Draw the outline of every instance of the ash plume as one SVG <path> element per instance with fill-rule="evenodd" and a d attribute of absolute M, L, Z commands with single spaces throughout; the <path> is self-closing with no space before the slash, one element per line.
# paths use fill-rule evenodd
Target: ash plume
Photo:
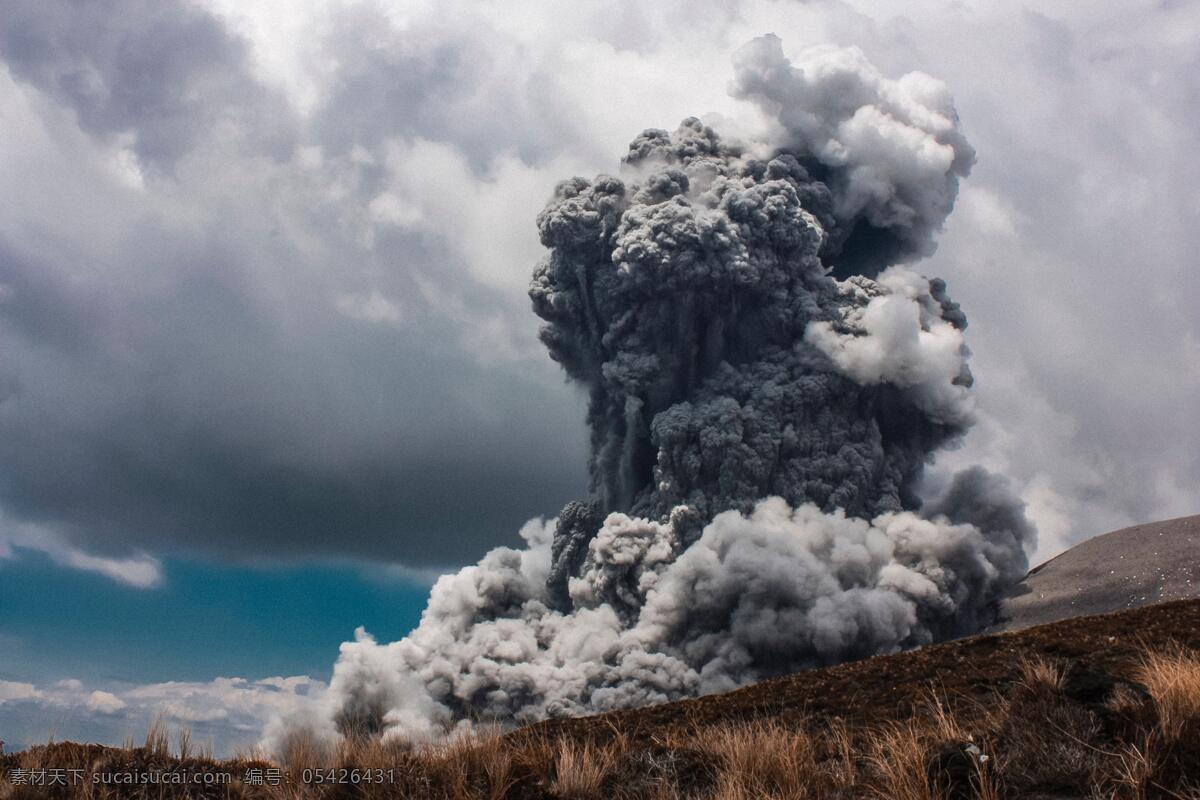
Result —
<path fill-rule="evenodd" d="M 974 158 L 943 83 L 918 73 L 887 80 L 854 49 L 816 48 L 790 63 L 776 37 L 766 35 L 736 53 L 731 93 L 759 107 L 770 123 L 758 142 L 728 141 L 694 118 L 674 131 L 648 130 L 633 141 L 616 174 L 562 181 L 536 223 L 549 254 L 534 272 L 530 295 L 550 355 L 589 392 L 591 496 L 568 505 L 553 522 L 531 521 L 522 530 L 525 549 L 496 548 L 477 564 L 437 581 L 418 629 L 401 641 L 380 645 L 363 631 L 343 646 L 323 713 L 343 730 L 422 736 L 471 718 L 518 722 L 639 705 L 727 689 L 776 674 L 927 643 L 973 631 L 990 620 L 997 597 L 1024 574 L 1035 534 L 1003 480 L 975 467 L 954 477 L 937 497 L 922 497 L 924 467 L 968 430 L 973 414 L 965 316 L 941 280 L 922 277 L 908 265 L 928 254 Z"/>

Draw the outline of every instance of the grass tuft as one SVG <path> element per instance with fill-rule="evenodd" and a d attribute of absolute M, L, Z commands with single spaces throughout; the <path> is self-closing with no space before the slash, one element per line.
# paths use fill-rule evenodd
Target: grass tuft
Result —
<path fill-rule="evenodd" d="M 1195 654 L 1180 648 L 1171 648 L 1163 650 L 1149 650 L 1144 655 L 1136 678 L 1146 689 L 1154 702 L 1162 735 L 1169 741 L 1177 741 L 1187 726 L 1200 717 L 1200 658 Z"/>

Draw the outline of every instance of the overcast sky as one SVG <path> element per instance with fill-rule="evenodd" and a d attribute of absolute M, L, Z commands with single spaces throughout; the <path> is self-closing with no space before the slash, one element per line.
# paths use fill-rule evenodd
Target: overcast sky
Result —
<path fill-rule="evenodd" d="M 37 565 L 23 592 L 73 591 L 97 578 L 155 608 L 205 599 L 180 576 L 195 568 L 257 586 L 263 570 L 324 570 L 350 594 L 381 565 L 418 588 L 429 570 L 472 562 L 491 546 L 514 541 L 518 524 L 585 493 L 583 401 L 539 347 L 525 288 L 540 251 L 533 219 L 559 178 L 613 170 L 628 141 L 645 127 L 672 127 L 689 114 L 734 131 L 752 110 L 727 96 L 731 51 L 755 36 L 774 31 L 790 54 L 814 44 L 857 45 L 888 76 L 919 69 L 947 81 L 978 159 L 934 256 L 919 268 L 944 278 L 967 314 L 982 422 L 943 466 L 980 462 L 1015 481 L 1042 532 L 1037 561 L 1080 539 L 1130 523 L 1200 512 L 1200 277 L 1200 132 L 1200 9 L 1188 2 L 985 2 L 887 2 L 439 3 L 132 0 L 86 3 L 0 0 L 0 394 L 0 583 Z M 73 665 L 44 658 L 0 660 L 0 721 L 15 708 L 64 707 L 104 720 L 159 700 L 91 701 L 93 688 L 44 683 Z M 42 638 L 79 633 L 67 620 L 32 631 L 0 621 L 0 646 L 45 654 Z M 213 664 L 211 673 L 261 678 L 288 665 L 269 659 Z M 243 598 L 230 614 L 252 619 L 264 609 L 261 591 L 231 592 Z M 325 619 L 348 631 L 366 615 L 336 603 Z M 109 680 L 168 680 L 172 662 L 152 659 L 163 675 L 122 675 L 115 661 Z M 312 672 L 308 654 L 293 669 Z"/>

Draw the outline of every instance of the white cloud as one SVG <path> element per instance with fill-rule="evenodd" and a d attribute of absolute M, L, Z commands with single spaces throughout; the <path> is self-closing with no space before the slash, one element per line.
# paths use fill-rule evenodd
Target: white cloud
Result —
<path fill-rule="evenodd" d="M 24 523 L 12 523 L 0 515 L 0 558 L 11 558 L 15 557 L 14 546 L 43 553 L 59 566 L 99 574 L 121 584 L 140 589 L 149 589 L 162 585 L 163 575 L 160 561 L 144 553 L 122 558 L 99 556 L 88 552 L 72 544 L 63 537 L 41 526 Z"/>
<path fill-rule="evenodd" d="M 70 547 L 64 547 L 47 551 L 55 561 L 71 568 L 98 573 L 115 581 L 137 588 L 152 588 L 161 584 L 163 578 L 160 564 L 157 560 L 147 556 L 128 558 L 111 558 L 95 556 Z"/>
<path fill-rule="evenodd" d="M 323 86 L 336 71 L 337 63 L 334 54 L 322 52 L 318 46 L 323 34 L 327 33 L 331 19 L 345 3 L 323 0 L 260 0 L 250 3 L 233 0 L 209 0 L 208 5 L 251 43 L 253 63 L 259 76 L 266 81 L 283 89 L 296 109 L 305 114 L 312 114 L 323 93 Z"/>
<path fill-rule="evenodd" d="M 31 683 L 4 681 L 0 679 L 0 704 L 7 702 L 22 700 L 33 700 L 40 699 L 44 696 Z"/>
<path fill-rule="evenodd" d="M 474 170 L 461 150 L 451 143 L 418 139 L 410 142 L 395 140 L 388 145 L 387 164 L 390 177 L 389 188 L 371 201 L 372 214 L 383 223 L 423 229 L 443 238 L 479 282 L 522 300 L 529 284 L 531 268 L 544 255 L 533 220 L 546 203 L 557 181 L 580 170 L 579 165 L 561 158 L 533 167 L 512 153 L 501 153 L 489 162 L 483 175 Z"/>
<path fill-rule="evenodd" d="M 368 205 L 368 211 L 372 221 L 378 224 L 392 225 L 403 228 L 415 228 L 429 224 L 420 208 L 392 193 L 385 192 L 376 196 Z"/>
<path fill-rule="evenodd" d="M 371 323 L 394 325 L 401 325 L 404 317 L 399 305 L 376 289 L 366 294 L 343 294 L 336 299 L 335 306 L 339 312 L 349 317 Z"/>
<path fill-rule="evenodd" d="M 326 684 L 305 676 L 274 677 L 253 681 L 242 678 L 219 678 L 206 682 L 171 682 L 133 686 L 113 684 L 98 688 L 76 680 L 61 681 L 47 686 L 0 681 L 0 706 L 6 706 L 6 740 L 28 746 L 44 742 L 51 738 L 119 743 L 127 736 L 141 737 L 155 719 L 164 719 L 169 726 L 190 729 L 196 741 L 211 741 L 218 754 L 230 755 L 236 748 L 253 748 L 267 720 L 294 712 L 321 698 Z"/>
<path fill-rule="evenodd" d="M 167 717 L 186 722 L 210 722 L 226 719 L 229 715 L 227 710 L 223 708 L 213 708 L 199 709 L 179 703 L 167 702 L 159 706 L 159 710 Z"/>
<path fill-rule="evenodd" d="M 88 696 L 87 705 L 87 709 L 103 714 L 113 714 L 125 708 L 127 704 L 112 693 L 100 690 L 95 690 Z"/>

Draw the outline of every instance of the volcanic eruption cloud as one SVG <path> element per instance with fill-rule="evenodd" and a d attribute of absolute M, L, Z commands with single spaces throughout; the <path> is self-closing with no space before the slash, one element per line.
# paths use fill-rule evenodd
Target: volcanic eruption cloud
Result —
<path fill-rule="evenodd" d="M 1003 479 L 973 467 L 930 488 L 922 473 L 938 451 L 962 439 L 974 417 L 964 315 L 940 279 L 923 277 L 908 265 L 927 255 L 974 160 L 944 83 L 920 73 L 885 79 L 857 49 L 815 48 L 790 62 L 775 36 L 764 36 L 736 52 L 731 94 L 755 105 L 771 122 L 757 142 L 733 142 L 692 118 L 674 132 L 647 130 L 632 142 L 617 174 L 562 181 L 536 223 L 549 254 L 535 269 L 529 293 L 550 355 L 590 393 L 590 496 L 567 505 L 554 521 L 531 521 L 521 530 L 525 549 L 500 548 L 435 585 L 418 628 L 401 641 L 380 645 L 362 630 L 342 647 L 322 713 L 329 727 L 390 735 L 429 735 L 471 718 L 517 723 L 654 703 L 729 689 L 778 674 L 919 645 L 970 632 L 991 620 L 998 597 L 1025 573 L 1035 532 Z"/>

